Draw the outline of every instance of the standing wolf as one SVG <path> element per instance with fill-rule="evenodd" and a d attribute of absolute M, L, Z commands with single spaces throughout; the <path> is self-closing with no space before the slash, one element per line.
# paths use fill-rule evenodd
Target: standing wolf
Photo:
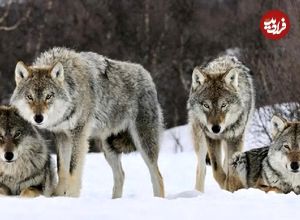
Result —
<path fill-rule="evenodd" d="M 42 194 L 46 196 L 52 196 L 56 182 L 56 177 L 49 153 L 46 144 L 37 131 L 32 125 L 23 119 L 15 108 L 4 106 L 0 106 L 0 195 L 20 195 L 26 197 L 34 197 Z"/>
<path fill-rule="evenodd" d="M 235 187 L 235 183 L 234 179 L 229 172 L 228 159 L 231 158 L 234 152 L 242 150 L 245 130 L 254 108 L 254 94 L 252 80 L 249 69 L 240 62 L 236 57 L 230 56 L 221 56 L 210 62 L 194 69 L 192 76 L 192 85 L 188 102 L 188 109 L 189 119 L 192 129 L 194 147 L 197 155 L 198 161 L 196 177 L 196 189 L 200 191 L 204 191 L 204 182 L 206 170 L 205 160 L 207 152 L 211 161 L 214 176 L 220 187 L 232 191 Z M 224 169 L 222 166 L 222 144 L 224 144 L 225 152 Z"/>
<path fill-rule="evenodd" d="M 241 181 L 244 188 L 252 187 L 261 189 L 265 191 L 269 191 L 273 190 L 278 192 L 287 193 L 293 191 L 297 194 L 300 194 L 300 122 L 289 122 L 282 118 L 274 115 L 271 122 L 272 126 L 272 134 L 273 140 L 270 146 L 254 149 L 244 152 L 235 154 L 232 161 L 233 171 L 237 173 Z"/>
<path fill-rule="evenodd" d="M 91 52 L 83 52 L 79 53 L 65 48 L 55 48 L 41 54 L 35 61 L 32 66 L 26 66 L 20 61 L 16 66 L 15 73 L 16 87 L 10 102 L 17 107 L 24 118 L 38 127 L 47 129 L 55 133 L 57 141 L 58 167 L 59 182 L 56 191 L 56 195 L 79 196 L 81 184 L 82 169 L 85 155 L 88 149 L 88 138 L 91 134 L 91 130 L 101 138 L 105 156 L 112 169 L 114 181 L 113 198 L 122 197 L 124 174 L 121 164 L 120 157 L 121 152 L 127 153 L 136 150 L 140 152 L 149 169 L 153 186 L 154 196 L 164 197 L 163 181 L 157 164 L 159 149 L 159 137 L 162 130 L 163 120 L 155 86 L 149 73 L 141 65 L 112 60 Z"/>

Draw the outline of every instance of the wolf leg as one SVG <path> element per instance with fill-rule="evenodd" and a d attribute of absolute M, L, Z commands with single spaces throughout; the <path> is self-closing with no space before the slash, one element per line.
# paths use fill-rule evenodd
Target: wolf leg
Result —
<path fill-rule="evenodd" d="M 230 160 L 233 158 L 234 153 L 242 151 L 243 147 L 243 136 L 237 138 L 228 140 L 226 142 L 227 157 L 225 158 L 225 162 L 227 165 L 227 172 L 226 170 L 227 176 L 225 184 L 225 189 L 229 191 L 233 192 L 241 188 L 243 188 L 243 185 L 239 177 L 236 172 L 233 172 L 233 168 L 229 165 Z"/>
<path fill-rule="evenodd" d="M 66 196 L 77 197 L 80 195 L 81 183 L 82 172 L 85 155 L 88 150 L 88 133 L 87 131 L 88 125 L 80 126 L 71 131 L 69 135 L 62 133 L 56 135 L 57 142 L 58 170 L 59 181 L 54 194 L 60 196 Z"/>
<path fill-rule="evenodd" d="M 67 181 L 68 183 L 70 177 L 69 176 L 70 165 L 72 149 L 72 141 L 70 137 L 67 134 L 63 133 L 57 133 L 55 134 L 56 142 L 57 162 L 58 176 L 59 180 L 57 185 L 55 189 L 54 195 L 59 196 L 64 196 L 66 195 L 67 187 Z"/>
<path fill-rule="evenodd" d="M 222 167 L 222 157 L 221 140 L 215 140 L 210 138 L 206 136 L 207 147 L 213 171 L 213 175 L 215 179 L 218 183 L 219 185 L 222 189 L 224 188 L 224 184 L 226 179 L 226 175 Z"/>
<path fill-rule="evenodd" d="M 197 157 L 197 161 L 196 180 L 195 189 L 199 191 L 204 192 L 205 179 L 206 171 L 206 162 L 207 148 L 206 144 L 204 140 L 204 136 L 202 131 L 200 127 L 195 124 L 192 125 L 192 129 L 193 143 L 194 147 Z"/>
<path fill-rule="evenodd" d="M 112 196 L 113 199 L 122 197 L 124 181 L 125 175 L 122 167 L 121 160 L 121 154 L 119 154 L 111 150 L 106 140 L 104 141 L 102 141 L 102 146 L 104 153 L 106 159 L 111 168 L 112 168 L 114 183 L 113 189 Z"/>
<path fill-rule="evenodd" d="M 20 194 L 21 197 L 25 197 L 30 198 L 38 197 L 38 196 L 42 195 L 42 191 L 34 187 L 29 187 L 24 189 L 23 189 Z"/>
<path fill-rule="evenodd" d="M 158 142 L 159 132 L 154 128 L 148 128 L 137 123 L 137 127 L 132 125 L 129 132 L 137 149 L 140 153 L 148 168 L 150 173 L 153 189 L 153 193 L 155 197 L 165 197 L 163 179 L 158 166 L 159 140 Z"/>
<path fill-rule="evenodd" d="M 45 172 L 46 178 L 45 176 L 45 181 L 44 185 L 43 194 L 44 196 L 49 197 L 53 196 L 55 188 L 57 183 L 57 179 L 54 165 L 51 157 L 50 159 L 50 166 L 46 168 Z"/>
<path fill-rule="evenodd" d="M 89 135 L 89 125 L 87 124 L 84 126 L 79 126 L 75 129 L 71 131 L 72 137 L 72 150 L 69 168 L 69 177 L 68 182 L 67 184 L 68 188 L 66 192 L 67 196 L 76 197 L 78 197 L 80 194 L 82 179 L 82 175 L 85 157 L 88 151 L 89 147 L 88 139 Z"/>

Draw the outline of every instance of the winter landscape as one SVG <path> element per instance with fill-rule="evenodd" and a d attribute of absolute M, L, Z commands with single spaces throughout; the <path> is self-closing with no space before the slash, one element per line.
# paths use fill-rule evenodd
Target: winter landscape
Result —
<path fill-rule="evenodd" d="M 206 188 L 204 194 L 194 190 L 196 159 L 192 145 L 188 125 L 166 130 L 163 137 L 159 164 L 164 178 L 166 190 L 166 198 L 153 198 L 149 173 L 144 162 L 139 154 L 135 153 L 123 156 L 122 160 L 125 173 L 125 182 L 123 198 L 111 200 L 111 192 L 113 183 L 111 169 L 108 165 L 102 153 L 93 153 L 87 155 L 83 179 L 82 192 L 80 198 L 71 198 L 57 197 L 49 198 L 41 197 L 30 199 L 12 197 L 0 198 L 1 218 L 18 219 L 67 219 L 77 220 L 86 219 L 155 219 L 205 219 L 209 218 L 216 219 L 261 219 L 265 218 L 274 219 L 294 218 L 299 212 L 299 203 L 300 197 L 293 193 L 287 194 L 265 193 L 256 189 L 245 189 L 232 193 L 220 189 L 213 177 L 210 165 L 207 169 Z M 264 137 L 247 134 L 246 150 L 254 146 L 254 140 L 261 141 Z M 253 127 L 249 128 L 250 133 Z M 261 144 L 257 143 L 257 148 Z"/>
<path fill-rule="evenodd" d="M 195 189 L 197 159 L 192 142 L 188 114 L 186 106 L 193 90 L 197 90 L 209 78 L 198 69 L 199 65 L 222 55 L 236 56 L 241 62 L 238 69 L 247 72 L 247 82 L 252 78 L 254 87 L 232 103 L 239 103 L 255 94 L 255 112 L 245 136 L 244 150 L 265 146 L 271 142 L 270 122 L 273 115 L 277 114 L 290 121 L 300 121 L 299 53 L 300 49 L 300 0 L 138 0 L 0 0 L 0 105 L 15 104 L 28 121 L 34 119 L 34 125 L 39 126 L 38 117 L 43 121 L 48 110 L 52 113 L 51 121 L 57 121 L 61 116 L 65 136 L 59 136 L 62 144 L 70 135 L 74 144 L 79 135 L 70 133 L 76 131 L 71 116 L 75 115 L 79 120 L 84 118 L 79 112 L 89 112 L 86 116 L 96 115 L 91 104 L 97 103 L 108 112 L 116 114 L 105 119 L 119 119 L 131 112 L 141 112 L 121 107 L 108 108 L 110 103 L 120 104 L 122 98 L 127 97 L 123 104 L 130 104 L 135 95 L 151 107 L 159 102 L 163 113 L 165 130 L 162 136 L 158 164 L 164 180 L 165 198 L 153 197 L 152 186 L 148 169 L 139 153 L 122 155 L 122 162 L 125 173 L 125 183 L 122 198 L 112 199 L 113 179 L 112 170 L 101 151 L 106 150 L 95 135 L 91 137 L 90 153 L 86 155 L 80 197 L 48 197 L 25 198 L 17 196 L 0 196 L 0 219 L 25 220 L 83 220 L 108 220 L 127 219 L 134 220 L 147 219 L 151 220 L 208 219 L 267 219 L 278 220 L 298 217 L 300 210 L 300 196 L 294 193 L 282 194 L 272 192 L 266 193 L 257 189 L 242 189 L 232 193 L 221 189 L 214 178 L 211 166 L 207 165 L 204 194 Z M 65 47 L 79 52 L 94 52 L 84 56 L 80 55 L 85 70 L 72 62 L 50 64 L 40 63 L 38 70 L 51 75 L 51 79 L 56 80 L 54 84 L 62 87 L 54 93 L 44 79 L 37 81 L 36 95 L 31 94 L 35 86 L 18 86 L 21 81 L 26 82 L 33 74 L 30 66 L 43 52 L 55 47 Z M 234 67 L 216 73 L 223 75 L 221 82 L 226 84 L 220 95 L 217 86 L 211 86 L 208 93 L 212 97 L 198 100 L 198 104 L 204 109 L 202 116 L 212 112 L 216 105 L 224 119 L 227 113 L 232 120 L 237 113 L 228 114 L 228 98 L 221 98 L 228 86 L 234 91 L 231 95 L 241 92 L 239 73 L 229 74 Z M 158 95 L 145 99 L 141 91 L 125 94 L 137 88 L 144 89 L 148 83 L 138 86 L 142 80 L 134 79 L 132 70 L 118 72 L 120 66 L 113 67 L 114 60 L 136 63 L 142 65 L 151 75 Z M 9 128 L 7 120 L 0 120 L 0 136 L 2 143 L 5 137 L 7 144 L 0 143 L 0 153 L 4 145 L 11 146 L 8 137 L 19 138 L 20 130 L 15 130 L 13 135 L 1 128 L 1 122 Z M 60 102 L 50 111 L 52 103 L 69 88 L 65 98 L 77 93 L 78 101 L 70 108 L 65 107 L 73 101 Z M 43 132 L 51 151 L 55 152 L 54 134 L 47 131 Z M 296 163 L 300 171 L 300 143 L 293 144 Z M 71 156 L 68 171 L 71 175 L 77 167 L 76 153 Z M 102 82 L 107 82 L 107 86 L 96 96 L 91 95 Z M 54 192 L 63 195 L 72 190 L 62 185 Z M 120 93 L 115 93 L 110 89 L 123 84 L 128 79 L 132 82 L 123 86 Z M 15 184 L 12 178 L 0 169 L 0 177 Z M 16 102 L 11 99 L 17 86 L 21 90 Z M 91 71 L 102 78 L 81 77 Z M 77 84 L 68 80 L 77 73 L 80 77 Z M 146 117 L 157 111 L 149 111 L 138 122 L 147 122 Z M 103 102 L 103 93 L 109 91 L 112 95 Z M 216 124 L 221 134 L 219 123 L 212 119 L 211 130 Z M 150 130 L 155 130 L 154 126 L 149 126 L 143 132 L 148 135 Z M 250 104 L 239 106 L 250 113 Z M 240 126 L 232 126 L 230 132 L 241 138 L 234 129 Z M 288 152 L 293 149 L 285 141 L 280 147 L 288 146 Z M 120 81 L 115 81 L 108 75 L 120 77 Z M 93 122 L 101 119 L 103 115 L 99 113 Z M 29 160 L 25 160 L 25 165 L 19 167 L 27 169 Z M 12 153 L 11 148 L 2 152 L 5 158 L 5 153 Z M 56 162 L 56 154 L 51 154 L 52 159 Z M 68 109 L 67 114 L 63 114 L 63 108 Z M 214 112 L 213 119 L 220 118 Z M 103 139 L 114 137 L 118 132 Z M 122 128 L 123 123 L 114 124 Z M 248 87 L 251 83 L 246 83 L 243 88 Z M 215 87 L 218 101 L 215 101 Z M 65 68 L 66 63 L 73 68 Z M 55 60 L 54 52 L 50 57 Z M 20 100 L 27 100 L 18 105 Z M 71 186 L 78 186 L 73 181 Z M 89 94 L 81 93 L 90 90 Z M 122 117 L 116 117 L 123 112 Z M 47 87 L 49 92 L 43 91 Z"/>

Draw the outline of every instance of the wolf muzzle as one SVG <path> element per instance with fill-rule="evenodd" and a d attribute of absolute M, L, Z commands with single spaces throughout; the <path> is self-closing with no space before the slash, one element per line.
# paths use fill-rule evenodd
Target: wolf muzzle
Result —
<path fill-rule="evenodd" d="M 212 129 L 213 133 L 218 134 L 219 133 L 221 129 L 220 125 L 216 124 L 214 125 L 213 125 L 211 129 Z"/>
<path fill-rule="evenodd" d="M 44 118 L 42 114 L 38 114 L 34 115 L 34 120 L 37 124 L 41 124 L 43 122 Z"/>
<path fill-rule="evenodd" d="M 11 162 L 12 161 L 14 157 L 14 153 L 12 152 L 5 152 L 4 157 L 7 161 L 7 162 Z"/>
<path fill-rule="evenodd" d="M 294 161 L 290 163 L 290 167 L 293 173 L 294 172 L 298 172 L 299 170 L 299 163 Z"/>

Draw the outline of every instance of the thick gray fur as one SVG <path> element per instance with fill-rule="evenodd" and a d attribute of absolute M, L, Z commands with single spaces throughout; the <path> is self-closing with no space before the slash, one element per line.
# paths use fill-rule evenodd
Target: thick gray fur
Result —
<path fill-rule="evenodd" d="M 188 109 L 189 122 L 192 128 L 194 146 L 198 159 L 196 185 L 196 189 L 200 191 L 204 191 L 204 182 L 206 170 L 205 160 L 207 152 L 210 158 L 213 170 L 213 174 L 220 187 L 233 192 L 238 187 L 231 176 L 228 164 L 232 156 L 235 152 L 242 151 L 244 143 L 244 135 L 248 124 L 254 109 L 255 96 L 251 73 L 250 69 L 241 62 L 235 56 L 224 55 L 210 61 L 200 66 L 195 67 L 192 77 L 192 84 L 187 107 Z M 215 125 L 219 126 L 219 130 L 217 133 L 212 130 Z M 222 148 L 224 148 L 225 155 L 224 163 L 222 160 Z"/>
<path fill-rule="evenodd" d="M 270 146 L 254 149 L 244 152 L 235 154 L 232 161 L 232 165 L 234 172 L 238 173 L 239 177 L 245 188 L 259 188 L 266 191 L 274 190 L 283 193 L 295 192 L 296 194 L 300 194 L 300 169 L 293 170 L 291 164 L 294 163 L 300 164 L 300 122 L 289 122 L 282 120 L 282 126 L 274 129 L 276 133 Z"/>
<path fill-rule="evenodd" d="M 61 63 L 63 67 L 64 78 L 56 76 L 49 77 L 45 80 L 41 79 L 34 82 L 35 74 L 31 74 L 28 79 L 20 82 L 16 88 L 10 102 L 19 108 L 23 117 L 35 124 L 33 117 L 37 112 L 29 110 L 25 112 L 22 108 L 30 108 L 28 102 L 24 101 L 27 92 L 37 90 L 41 95 L 41 99 L 34 94 L 34 100 L 44 99 L 47 93 L 51 92 L 55 94 L 48 106 L 48 110 L 38 113 L 43 114 L 46 121 L 38 126 L 52 131 L 56 134 L 58 146 L 57 146 L 60 182 L 56 191 L 58 195 L 78 196 L 81 186 L 80 182 L 84 156 L 88 148 L 87 138 L 92 134 L 101 139 L 106 158 L 113 171 L 114 181 L 113 198 L 121 197 L 124 180 L 124 173 L 121 165 L 120 152 L 130 152 L 137 149 L 142 155 L 150 171 L 155 196 L 163 196 L 163 182 L 157 165 L 160 135 L 163 129 L 163 119 L 161 109 L 158 101 L 156 89 L 150 74 L 141 65 L 132 63 L 113 60 L 92 52 L 77 52 L 64 48 L 55 48 L 43 53 L 36 59 L 31 68 L 32 72 L 39 69 L 47 68 L 51 70 L 57 63 Z"/>
<path fill-rule="evenodd" d="M 0 106 L 0 136 L 1 134 L 0 143 L 0 191 L 6 195 L 37 196 L 42 193 L 45 196 L 51 196 L 54 191 L 56 180 L 55 168 L 44 140 L 39 134 L 39 132 L 29 123 L 21 117 L 15 108 Z M 5 160 L 4 155 L 7 151 L 14 153 L 14 158 L 12 162 Z M 30 193 L 31 189 L 39 193 Z"/>

